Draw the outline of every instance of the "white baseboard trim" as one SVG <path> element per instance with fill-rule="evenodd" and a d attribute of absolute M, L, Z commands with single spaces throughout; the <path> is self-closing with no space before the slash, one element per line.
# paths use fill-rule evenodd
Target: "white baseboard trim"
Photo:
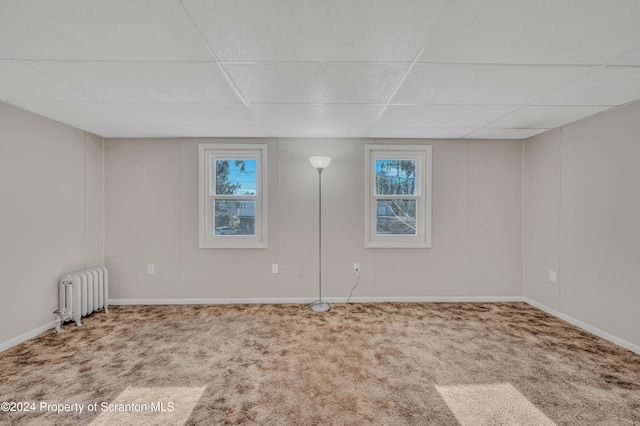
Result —
<path fill-rule="evenodd" d="M 109 305 L 178 305 L 227 304 L 297 304 L 312 303 L 316 300 L 313 298 L 192 298 L 187 299 L 109 299 Z"/>
<path fill-rule="evenodd" d="M 640 346 L 634 344 L 609 333 L 590 325 L 590 324 L 583 322 L 540 303 L 525 297 L 524 296 L 523 301 L 539 309 L 563 320 L 595 335 L 640 355 Z"/>
<path fill-rule="evenodd" d="M 317 298 L 309 297 L 301 297 L 297 298 L 211 298 L 181 299 L 109 299 L 109 305 L 156 305 L 160 304 L 173 305 L 198 304 L 310 304 L 318 300 Z M 406 302 L 479 302 L 523 302 L 522 296 L 494 296 L 450 297 L 383 297 L 352 297 L 349 302 L 360 303 Z M 328 303 L 346 303 L 346 297 L 327 297 L 322 300 Z"/>
<path fill-rule="evenodd" d="M 386 297 L 352 297 L 349 302 L 356 302 L 365 303 L 370 302 L 374 303 L 393 302 L 424 303 L 489 303 L 512 302 L 522 302 L 523 300 L 521 296 L 434 296 L 424 297 L 420 296 L 412 297 Z M 345 298 L 338 298 L 332 303 L 341 302 L 345 302 Z M 327 302 L 332 302 L 328 298 Z"/>
<path fill-rule="evenodd" d="M 0 352 L 2 352 L 13 347 L 42 333 L 50 329 L 54 328 L 55 324 L 52 320 L 51 322 L 15 337 L 4 342 L 0 343 Z"/>

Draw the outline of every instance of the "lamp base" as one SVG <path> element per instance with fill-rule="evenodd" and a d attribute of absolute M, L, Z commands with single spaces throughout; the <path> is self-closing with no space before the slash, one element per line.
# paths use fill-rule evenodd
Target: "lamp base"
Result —
<path fill-rule="evenodd" d="M 314 312 L 325 312 L 330 310 L 330 308 L 329 304 L 323 302 L 319 302 L 312 305 L 311 308 Z"/>

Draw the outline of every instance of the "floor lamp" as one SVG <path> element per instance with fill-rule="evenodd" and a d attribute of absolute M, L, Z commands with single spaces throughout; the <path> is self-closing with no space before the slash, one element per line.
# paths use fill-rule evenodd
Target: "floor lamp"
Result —
<path fill-rule="evenodd" d="M 318 205 L 319 211 L 319 285 L 319 300 L 310 307 L 315 312 L 325 312 L 330 310 L 330 306 L 322 301 L 322 202 L 321 198 L 322 192 L 322 186 L 321 184 L 322 180 L 321 176 L 324 169 L 329 166 L 331 159 L 330 157 L 316 156 L 309 157 L 310 164 L 317 169 L 319 176 L 319 188 L 318 197 L 319 201 Z"/>

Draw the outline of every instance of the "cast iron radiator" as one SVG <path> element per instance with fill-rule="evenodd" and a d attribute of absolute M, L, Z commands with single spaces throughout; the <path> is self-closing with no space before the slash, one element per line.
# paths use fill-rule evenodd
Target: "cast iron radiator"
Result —
<path fill-rule="evenodd" d="M 75 321 L 78 327 L 82 325 L 81 318 L 90 314 L 99 309 L 104 309 L 105 313 L 108 313 L 108 273 L 106 268 L 102 267 L 90 267 L 82 270 L 64 274 L 59 278 L 59 309 L 55 311 L 56 317 L 55 321 L 56 331 L 60 331 L 60 325 L 66 321 Z"/>

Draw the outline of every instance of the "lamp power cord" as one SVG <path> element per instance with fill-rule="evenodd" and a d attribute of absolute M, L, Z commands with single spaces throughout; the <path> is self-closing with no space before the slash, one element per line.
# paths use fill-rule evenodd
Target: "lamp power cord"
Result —
<path fill-rule="evenodd" d="M 358 285 L 360 276 L 359 270 L 355 270 L 354 272 L 356 276 L 355 284 L 353 286 L 347 299 L 345 303 L 349 303 L 349 301 L 352 296 L 353 292 Z"/>

